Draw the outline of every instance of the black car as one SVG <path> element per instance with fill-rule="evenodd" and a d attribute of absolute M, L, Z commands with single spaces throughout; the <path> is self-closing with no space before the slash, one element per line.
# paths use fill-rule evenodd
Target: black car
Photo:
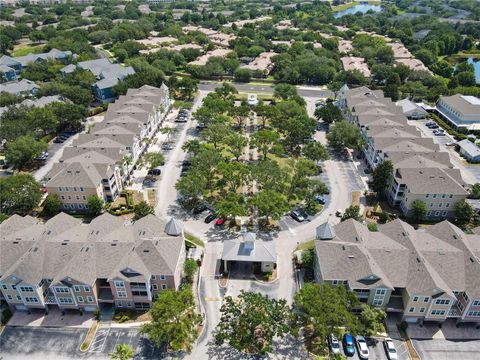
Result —
<path fill-rule="evenodd" d="M 200 204 L 193 208 L 192 214 L 197 215 L 201 213 L 206 210 L 207 210 L 207 206 L 204 204 Z"/>
<path fill-rule="evenodd" d="M 65 140 L 61 138 L 57 137 L 53 142 L 56 143 L 64 143 Z"/>
<path fill-rule="evenodd" d="M 213 214 L 209 214 L 205 219 L 204 222 L 208 224 L 209 223 L 216 219 L 216 215 L 212 213 Z"/>
<path fill-rule="evenodd" d="M 150 169 L 147 174 L 151 176 L 157 176 L 161 175 L 161 169 L 157 167 L 157 168 Z"/>

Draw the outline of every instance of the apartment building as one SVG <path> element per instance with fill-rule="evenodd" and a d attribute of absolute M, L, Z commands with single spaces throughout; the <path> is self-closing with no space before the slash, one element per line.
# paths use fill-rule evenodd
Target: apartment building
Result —
<path fill-rule="evenodd" d="M 100 304 L 109 304 L 117 308 L 148 309 L 162 290 L 179 288 L 181 280 L 185 251 L 182 227 L 176 226 L 181 231 L 169 232 L 169 226 L 152 214 L 132 223 L 108 214 L 102 214 L 87 225 L 65 213 L 61 213 L 44 223 L 32 217 L 12 216 L 0 225 L 0 293 L 11 309 L 18 310 L 43 309 L 47 312 L 53 307 L 91 312 L 98 308 Z"/>
<path fill-rule="evenodd" d="M 32 63 L 43 61 L 66 61 L 72 58 L 76 58 L 76 55 L 69 51 L 63 51 L 53 48 L 49 52 L 36 54 L 31 53 L 23 56 L 11 57 L 7 55 L 3 55 L 0 59 L 0 65 L 8 67 L 14 70 L 18 74 L 27 66 Z"/>
<path fill-rule="evenodd" d="M 265 77 L 268 76 L 273 69 L 274 65 L 272 58 L 277 54 L 272 51 L 268 52 L 264 52 L 260 54 L 254 59 L 246 65 L 242 66 L 244 68 L 249 69 L 257 76 L 261 76 Z"/>
<path fill-rule="evenodd" d="M 424 138 L 421 133 L 416 127 L 409 124 L 402 103 L 393 103 L 390 98 L 385 98 L 383 92 L 379 90 L 373 91 L 365 87 L 350 89 L 343 87 L 340 91 L 338 105 L 343 111 L 345 118 L 359 127 L 365 141 L 363 152 L 365 160 L 371 169 L 375 169 L 380 163 L 387 160 L 392 161 L 394 170 L 390 183 L 386 191 L 387 198 L 392 206 L 400 209 L 404 216 L 410 216 L 412 212 L 412 205 L 415 200 L 424 201 L 428 208 L 427 219 L 436 220 L 454 217 L 454 203 L 464 200 L 468 194 L 466 187 L 459 170 L 454 168 L 450 161 L 448 153 L 440 151 L 439 146 L 430 138 Z"/>
<path fill-rule="evenodd" d="M 388 313 L 400 313 L 404 321 L 412 323 L 442 322 L 453 317 L 458 322 L 472 322 L 480 324 L 480 280 L 479 235 L 468 235 L 447 221 L 436 224 L 425 231 L 417 230 L 401 220 L 396 220 L 379 227 L 379 232 L 370 232 L 367 227 L 351 219 L 334 226 L 328 223 L 321 225 L 317 230 L 314 267 L 316 281 L 320 283 L 327 282 L 333 285 L 342 285 L 354 292 L 361 302 L 384 309 Z"/>
<path fill-rule="evenodd" d="M 480 130 L 480 99 L 473 96 L 467 96 L 459 94 L 456 94 L 451 96 L 441 96 L 436 105 L 436 110 L 439 116 L 446 120 L 450 125 L 456 129 L 462 128 L 469 131 Z"/>
<path fill-rule="evenodd" d="M 168 89 L 164 84 L 160 89 L 146 85 L 138 89 L 129 89 L 126 94 L 110 105 L 102 121 L 94 125 L 87 134 L 81 134 L 73 142 L 71 146 L 65 148 L 61 158 L 47 175 L 45 186 L 49 194 L 57 194 L 62 202 L 63 210 L 71 212 L 87 210 L 88 196 L 97 196 L 107 202 L 114 201 L 123 189 L 124 185 L 140 157 L 145 151 L 147 144 L 147 140 L 154 136 L 170 108 L 171 104 Z"/>

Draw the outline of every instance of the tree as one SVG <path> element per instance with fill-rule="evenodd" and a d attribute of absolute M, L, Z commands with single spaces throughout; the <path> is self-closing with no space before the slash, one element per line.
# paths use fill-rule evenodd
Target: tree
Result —
<path fill-rule="evenodd" d="M 247 215 L 246 205 L 244 196 L 240 194 L 230 193 L 225 196 L 218 199 L 218 200 L 215 204 L 216 212 L 217 214 L 226 218 L 229 217 L 243 216 Z"/>
<path fill-rule="evenodd" d="M 302 150 L 304 156 L 308 159 L 316 162 L 320 161 L 324 161 L 329 159 L 328 151 L 326 147 L 322 144 L 318 142 L 310 142 L 310 143 L 305 144 Z"/>
<path fill-rule="evenodd" d="M 457 201 L 459 202 L 455 203 L 454 210 L 455 216 L 457 220 L 461 223 L 465 223 L 470 221 L 473 217 L 475 214 L 475 212 L 471 205 L 465 200 L 461 201 Z"/>
<path fill-rule="evenodd" d="M 87 198 L 87 204 L 89 212 L 93 215 L 99 215 L 103 209 L 104 203 L 102 199 L 95 195 L 92 195 Z"/>
<path fill-rule="evenodd" d="M 249 107 L 245 105 L 241 105 L 239 106 L 233 107 L 230 112 L 230 115 L 236 120 L 238 128 L 242 128 L 243 127 L 243 123 L 247 117 L 249 115 L 250 111 Z"/>
<path fill-rule="evenodd" d="M 343 120 L 336 123 L 331 131 L 327 134 L 327 138 L 330 144 L 337 150 L 341 150 L 345 148 L 360 149 L 363 143 L 363 139 L 359 129 L 355 125 L 344 120 Z"/>
<path fill-rule="evenodd" d="M 360 321 L 363 327 L 363 331 L 367 336 L 371 336 L 376 335 L 379 333 L 385 333 L 385 327 L 386 313 L 382 309 L 375 307 L 370 306 L 366 304 L 361 304 L 362 310 L 360 314 Z"/>
<path fill-rule="evenodd" d="M 150 168 L 155 168 L 164 165 L 165 161 L 163 154 L 159 153 L 147 153 L 144 157 L 145 162 L 148 164 Z"/>
<path fill-rule="evenodd" d="M 167 142 L 171 141 L 170 140 L 170 136 L 176 132 L 178 130 L 174 127 L 163 127 L 165 128 L 161 128 L 160 131 L 162 134 L 166 134 L 167 136 Z"/>
<path fill-rule="evenodd" d="M 341 219 L 341 221 L 344 221 L 348 219 L 353 219 L 357 221 L 361 221 L 360 208 L 358 205 L 351 205 L 350 207 L 346 208 L 344 214 Z"/>
<path fill-rule="evenodd" d="M 218 347 L 226 343 L 238 351 L 249 354 L 264 355 L 272 351 L 272 342 L 275 337 L 281 338 L 291 332 L 292 315 L 291 310 L 284 299 L 273 299 L 259 293 L 251 292 L 246 292 L 242 290 L 240 295 L 235 299 L 230 296 L 226 297 L 220 310 L 221 314 L 221 318 L 215 333 L 215 342 Z"/>
<path fill-rule="evenodd" d="M 303 268 L 312 269 L 313 269 L 314 263 L 315 253 L 314 255 L 315 250 L 314 247 L 312 247 L 307 249 L 302 252 L 302 259 L 301 257 L 302 266 Z"/>
<path fill-rule="evenodd" d="M 314 114 L 317 119 L 318 120 L 322 119 L 324 122 L 329 124 L 343 119 L 343 116 L 341 110 L 331 102 L 327 102 L 325 105 L 320 107 L 316 109 Z"/>
<path fill-rule="evenodd" d="M 267 155 L 277 143 L 279 139 L 279 134 L 275 131 L 263 129 L 264 130 L 260 130 L 253 134 L 252 139 L 252 145 L 256 147 L 263 157 L 263 161 L 267 159 Z"/>
<path fill-rule="evenodd" d="M 196 327 L 200 320 L 199 316 L 195 310 L 195 305 L 192 290 L 190 286 L 186 286 L 179 290 L 170 289 L 160 292 L 158 298 L 154 303 L 150 312 L 152 319 L 150 323 L 143 325 L 141 332 L 148 335 L 151 341 L 155 343 L 158 347 L 162 347 L 166 343 L 169 351 L 190 350 L 197 336 Z"/>
<path fill-rule="evenodd" d="M 379 193 L 385 191 L 387 188 L 391 179 L 393 172 L 393 164 L 390 160 L 386 160 L 379 164 L 374 170 L 372 175 L 373 179 L 373 183 L 372 186 L 373 190 Z"/>
<path fill-rule="evenodd" d="M 37 206 L 42 197 L 40 189 L 40 186 L 30 174 L 21 173 L 21 174 L 11 176 L 3 178 L 0 178 L 0 212 L 9 215 L 18 214 L 23 216 L 27 214 Z"/>
<path fill-rule="evenodd" d="M 424 201 L 419 200 L 415 200 L 412 202 L 411 211 L 412 211 L 411 216 L 416 221 L 420 222 L 424 220 L 427 213 L 427 206 Z"/>
<path fill-rule="evenodd" d="M 397 101 L 399 98 L 399 88 L 401 85 L 400 76 L 396 73 L 394 72 L 390 74 L 391 75 L 387 78 L 386 85 L 384 91 L 384 93 L 386 97 L 390 97 L 392 101 Z"/>
<path fill-rule="evenodd" d="M 328 346 L 325 340 L 329 334 L 334 333 L 338 338 L 341 335 L 340 330 L 344 326 L 346 331 L 356 334 L 360 332 L 361 326 L 357 317 L 351 312 L 352 308 L 358 304 L 358 300 L 353 292 L 346 289 L 343 285 L 333 286 L 327 283 L 320 284 L 314 283 L 306 283 L 295 296 L 295 303 L 299 313 L 299 323 L 303 326 L 305 338 L 315 347 L 321 352 L 326 351 Z"/>
<path fill-rule="evenodd" d="M 195 156 L 199 153 L 201 145 L 198 139 L 190 139 L 183 144 L 182 149 L 188 153 L 192 153 Z"/>
<path fill-rule="evenodd" d="M 239 159 L 243 153 L 246 145 L 247 145 L 247 141 L 245 137 L 240 134 L 236 133 L 233 133 L 229 136 L 228 136 L 225 142 L 233 156 L 235 157 L 236 161 L 239 161 Z"/>
<path fill-rule="evenodd" d="M 471 198 L 476 199 L 480 199 L 480 183 L 476 183 L 471 186 L 470 194 Z"/>
<path fill-rule="evenodd" d="M 140 219 L 150 214 L 154 214 L 154 208 L 145 201 L 140 202 L 134 206 L 134 218 L 133 218 L 135 221 Z"/>
<path fill-rule="evenodd" d="M 197 262 L 193 259 L 186 259 L 184 263 L 184 267 L 183 270 L 185 275 L 189 282 L 192 282 L 193 278 L 193 277 L 198 269 L 198 267 Z"/>
<path fill-rule="evenodd" d="M 198 91 L 198 80 L 193 79 L 187 76 L 185 76 L 177 83 L 177 87 L 180 93 L 181 98 L 186 99 L 192 99 L 194 93 Z"/>
<path fill-rule="evenodd" d="M 222 123 L 217 123 L 212 123 L 205 129 L 200 134 L 201 138 L 205 140 L 213 145 L 215 150 L 217 150 L 220 144 L 224 143 L 227 138 L 230 134 L 231 131 L 227 125 Z"/>
<path fill-rule="evenodd" d="M 5 155 L 6 162 L 12 164 L 16 168 L 21 168 L 25 166 L 47 149 L 48 145 L 44 142 L 40 141 L 36 141 L 33 137 L 29 136 L 21 136 L 13 141 L 7 144 Z"/>
<path fill-rule="evenodd" d="M 286 197 L 282 194 L 273 190 L 267 190 L 258 191 L 251 200 L 252 204 L 257 207 L 258 212 L 260 216 L 264 216 L 266 219 L 266 224 L 269 224 L 269 219 L 272 218 L 275 220 L 280 218 L 289 208 L 288 202 Z"/>
<path fill-rule="evenodd" d="M 228 83 L 225 82 L 221 84 L 223 85 L 215 89 L 215 93 L 219 95 L 223 101 L 232 101 L 233 103 L 233 95 L 238 93 L 237 89 L 232 85 Z"/>
<path fill-rule="evenodd" d="M 294 96 L 298 95 L 296 87 L 292 85 L 284 83 L 278 83 L 274 88 L 274 96 L 281 99 L 286 100 Z"/>
<path fill-rule="evenodd" d="M 242 68 L 238 68 L 235 72 L 234 76 L 234 80 L 238 82 L 242 82 L 246 83 L 250 82 L 252 75 L 252 73 L 250 69 Z"/>
<path fill-rule="evenodd" d="M 48 194 L 43 204 L 43 213 L 47 216 L 53 216 L 59 213 L 61 209 L 61 205 L 62 205 L 60 198 L 57 194 Z"/>
<path fill-rule="evenodd" d="M 128 360 L 133 358 L 135 354 L 135 350 L 128 344 L 117 344 L 115 352 L 108 353 L 111 360 Z"/>

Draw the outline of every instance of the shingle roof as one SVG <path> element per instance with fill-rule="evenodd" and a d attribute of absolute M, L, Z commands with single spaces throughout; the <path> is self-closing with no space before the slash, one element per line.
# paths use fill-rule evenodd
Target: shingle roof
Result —
<path fill-rule="evenodd" d="M 165 233 L 169 235 L 178 236 L 182 234 L 183 234 L 183 224 L 178 221 L 174 218 L 172 217 L 167 223 L 165 227 Z"/>
<path fill-rule="evenodd" d="M 232 240 L 224 241 L 222 256 L 222 260 L 233 261 L 263 262 L 277 262 L 277 257 L 275 245 L 273 241 L 265 241 L 261 240 L 249 241 L 245 241 L 236 239 L 238 240 Z"/>
<path fill-rule="evenodd" d="M 407 184 L 409 191 L 414 194 L 421 194 L 432 193 L 443 194 L 468 195 L 468 191 L 464 187 L 464 183 L 461 179 L 460 170 L 456 169 L 423 168 L 402 168 L 396 170 L 395 175 L 399 183 Z"/>
<path fill-rule="evenodd" d="M 332 239 L 336 236 L 335 231 L 333 225 L 328 222 L 325 222 L 316 228 L 316 238 L 320 240 Z"/>
<path fill-rule="evenodd" d="M 3 92 L 14 94 L 20 94 L 26 92 L 31 92 L 36 89 L 40 88 L 32 81 L 25 79 L 23 79 L 17 82 L 12 82 L 4 84 L 0 84 L 0 93 Z"/>

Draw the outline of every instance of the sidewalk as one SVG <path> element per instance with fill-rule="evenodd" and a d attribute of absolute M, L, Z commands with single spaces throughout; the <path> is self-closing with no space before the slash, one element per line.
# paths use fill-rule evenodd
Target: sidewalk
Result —
<path fill-rule="evenodd" d="M 40 327 L 63 327 L 86 328 L 90 328 L 94 319 L 93 313 L 84 313 L 80 315 L 79 311 L 73 310 L 67 310 L 64 316 L 61 310 L 57 309 L 51 309 L 48 315 L 46 315 L 44 310 L 39 309 L 37 310 L 32 310 L 30 314 L 23 311 L 15 311 L 7 326 L 17 326 Z"/>

